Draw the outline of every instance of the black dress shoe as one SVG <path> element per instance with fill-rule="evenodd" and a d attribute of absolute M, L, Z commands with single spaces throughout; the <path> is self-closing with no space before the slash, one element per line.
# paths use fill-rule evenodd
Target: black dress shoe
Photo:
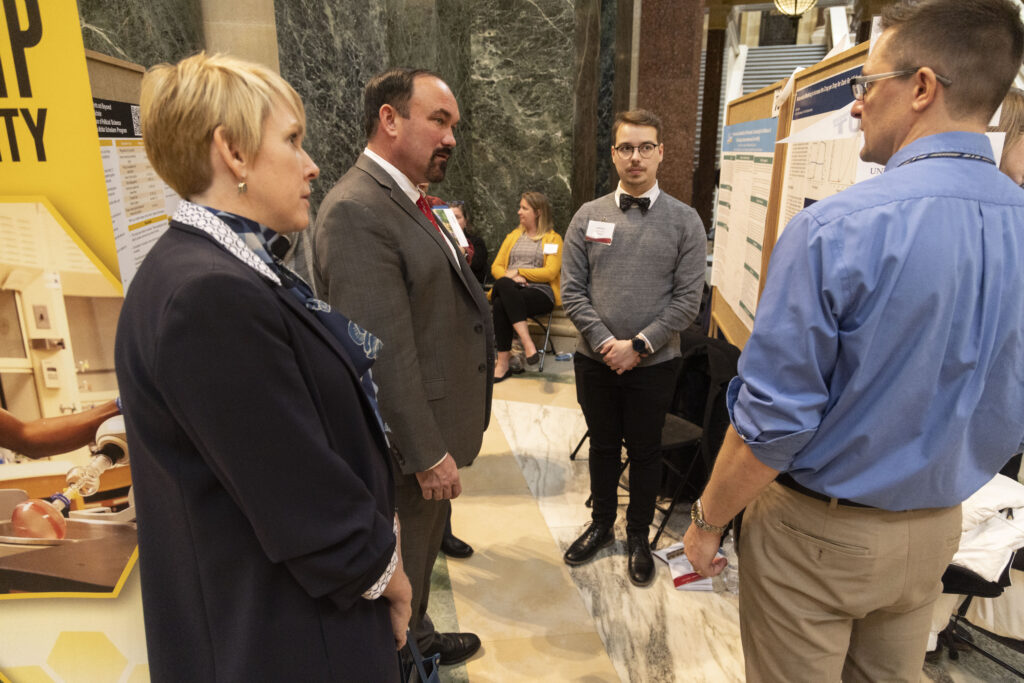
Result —
<path fill-rule="evenodd" d="M 648 539 L 646 535 L 634 534 L 627 534 L 628 575 L 630 580 L 634 585 L 642 587 L 649 585 L 653 581 L 655 573 L 655 566 Z"/>
<path fill-rule="evenodd" d="M 454 558 L 467 558 L 472 555 L 474 551 L 471 546 L 453 535 L 445 535 L 442 540 L 440 549 L 446 556 Z"/>
<path fill-rule="evenodd" d="M 479 637 L 472 633 L 443 633 L 437 632 L 434 637 L 433 643 L 428 648 L 421 648 L 421 654 L 426 658 L 440 653 L 440 665 L 451 665 L 459 663 L 468 659 L 480 649 L 481 643 Z"/>
<path fill-rule="evenodd" d="M 602 548 L 612 543 L 614 539 L 614 533 L 612 527 L 592 522 L 587 529 L 573 542 L 564 554 L 564 562 L 571 566 L 580 565 L 588 561 Z"/>
<path fill-rule="evenodd" d="M 494 377 L 493 383 L 499 383 L 509 378 L 513 374 L 512 370 L 507 370 L 504 374 L 499 377 Z"/>
<path fill-rule="evenodd" d="M 535 352 L 535 353 L 525 358 L 525 362 L 529 365 L 533 366 L 538 364 L 540 359 L 540 352 Z"/>

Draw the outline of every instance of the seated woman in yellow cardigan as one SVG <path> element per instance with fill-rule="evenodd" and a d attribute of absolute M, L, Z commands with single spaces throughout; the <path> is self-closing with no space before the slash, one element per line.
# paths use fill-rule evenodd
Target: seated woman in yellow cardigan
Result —
<path fill-rule="evenodd" d="M 492 274 L 496 281 L 491 292 L 497 356 L 495 368 L 495 382 L 503 381 L 511 375 L 509 367 L 513 331 L 518 336 L 523 346 L 527 364 L 534 365 L 539 362 L 539 354 L 528 331 L 527 317 L 548 313 L 561 301 L 559 283 L 562 259 L 562 238 L 553 229 L 550 204 L 546 196 L 538 192 L 525 192 L 521 197 L 518 213 L 520 225 L 505 238 L 492 266 Z"/>

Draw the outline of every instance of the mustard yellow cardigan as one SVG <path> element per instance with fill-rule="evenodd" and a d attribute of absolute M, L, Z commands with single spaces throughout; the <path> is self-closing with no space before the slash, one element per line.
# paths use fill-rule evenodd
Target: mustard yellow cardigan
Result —
<path fill-rule="evenodd" d="M 557 244 L 557 251 L 553 254 L 545 254 L 542 267 L 527 269 L 521 269 L 518 271 L 528 282 L 548 283 L 553 290 L 555 307 L 561 305 L 560 286 L 560 275 L 562 262 L 563 242 L 561 236 L 553 230 L 548 230 L 541 238 L 542 244 Z M 524 231 L 522 227 L 517 227 L 506 236 L 495 258 L 491 268 L 492 276 L 497 280 L 505 275 L 507 268 L 511 249 Z"/>

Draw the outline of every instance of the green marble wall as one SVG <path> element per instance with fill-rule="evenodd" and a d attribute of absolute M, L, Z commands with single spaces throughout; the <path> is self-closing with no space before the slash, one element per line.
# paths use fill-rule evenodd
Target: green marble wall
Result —
<path fill-rule="evenodd" d="M 467 102 L 473 118 L 473 202 L 490 236 L 504 235 L 518 224 L 516 213 L 520 193 L 531 190 L 544 192 L 552 202 L 556 230 L 564 232 L 570 218 L 570 188 L 573 121 L 574 6 L 564 0 L 536 0 L 528 3 L 503 0 L 477 0 L 471 16 L 471 68 Z"/>
<path fill-rule="evenodd" d="M 148 67 L 158 63 L 177 61 L 202 49 L 204 44 L 200 0 L 162 0 L 155 2 L 144 0 L 77 0 L 85 48 Z"/>
<path fill-rule="evenodd" d="M 370 77 L 393 65 L 421 66 L 437 71 L 449 82 L 459 102 L 463 119 L 456 133 L 458 144 L 445 181 L 431 188 L 431 193 L 449 199 L 463 199 L 469 203 L 477 230 L 485 237 L 493 256 L 505 234 L 517 224 L 516 211 L 520 194 L 527 190 L 541 190 L 552 199 L 556 228 L 563 233 L 571 217 L 570 194 L 573 125 L 574 1 L 548 0 L 276 0 L 275 7 L 281 74 L 302 94 L 307 110 L 309 151 L 322 170 L 314 189 L 313 209 L 366 145 L 362 125 L 362 89 Z M 200 0 L 78 0 L 85 47 L 146 66 L 182 58 L 204 48 Z"/>
<path fill-rule="evenodd" d="M 322 169 L 314 197 L 314 207 L 365 147 L 361 108 L 362 88 L 371 76 L 391 66 L 421 66 L 435 70 L 447 80 L 459 101 L 462 120 L 456 134 L 458 144 L 445 181 L 431 188 L 431 193 L 448 199 L 457 198 L 469 202 L 475 227 L 485 238 L 493 255 L 505 234 L 515 226 L 519 194 L 527 190 L 540 190 L 552 198 L 558 230 L 564 231 L 569 219 L 573 83 L 573 4 L 562 0 L 536 0 L 528 3 L 505 0 L 287 0 L 277 0 L 275 8 L 282 75 L 294 85 L 306 101 L 310 152 Z"/>

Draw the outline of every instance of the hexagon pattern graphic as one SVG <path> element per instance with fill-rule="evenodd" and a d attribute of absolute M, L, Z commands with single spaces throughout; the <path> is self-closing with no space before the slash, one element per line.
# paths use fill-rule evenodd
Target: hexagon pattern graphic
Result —
<path fill-rule="evenodd" d="M 58 637 L 47 661 L 48 665 L 64 680 L 79 683 L 106 683 L 119 680 L 128 663 L 127 659 L 109 639 L 106 634 L 99 632 L 63 632 Z"/>

